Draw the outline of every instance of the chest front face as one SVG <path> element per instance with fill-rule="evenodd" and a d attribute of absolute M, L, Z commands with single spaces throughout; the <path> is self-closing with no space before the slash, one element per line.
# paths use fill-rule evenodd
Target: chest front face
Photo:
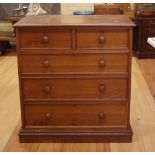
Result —
<path fill-rule="evenodd" d="M 131 60 L 131 50 L 132 26 L 107 26 L 84 25 L 76 25 L 67 26 L 63 25 L 51 26 L 24 26 L 16 28 L 17 40 L 18 59 L 20 86 L 21 102 L 23 129 L 20 133 L 20 138 L 21 142 L 39 141 L 37 134 L 40 130 L 41 140 L 43 142 L 51 141 L 50 142 L 58 141 L 72 142 L 74 137 L 74 142 L 95 142 L 118 141 L 131 141 L 132 133 L 129 123 L 130 88 Z M 32 137 L 30 134 L 26 134 L 28 127 L 36 136 Z M 49 137 L 47 141 L 44 134 L 45 129 Z M 124 133 L 125 135 L 120 138 L 120 133 Z M 61 136 L 66 133 L 67 137 Z M 59 133 L 55 132 L 58 128 Z M 82 132 L 86 133 L 81 136 Z"/>

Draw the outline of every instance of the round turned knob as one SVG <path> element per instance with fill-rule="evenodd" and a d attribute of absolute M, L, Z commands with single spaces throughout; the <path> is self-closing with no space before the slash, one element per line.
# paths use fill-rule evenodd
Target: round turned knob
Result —
<path fill-rule="evenodd" d="M 103 120 L 105 117 L 105 116 L 104 112 L 100 112 L 98 115 L 99 119 Z"/>
<path fill-rule="evenodd" d="M 44 60 L 43 63 L 44 68 L 45 67 L 49 67 L 49 63 L 50 65 L 49 60 Z"/>
<path fill-rule="evenodd" d="M 103 42 L 104 44 L 105 38 L 104 36 L 100 36 L 99 38 L 99 42 L 102 44 Z"/>
<path fill-rule="evenodd" d="M 102 92 L 106 91 L 105 90 L 105 85 L 103 84 L 102 83 L 99 87 L 99 91 Z"/>
<path fill-rule="evenodd" d="M 99 66 L 102 67 L 106 66 L 105 65 L 105 60 L 101 59 L 99 62 Z"/>
<path fill-rule="evenodd" d="M 52 113 L 48 112 L 46 115 L 46 117 L 49 121 L 52 117 Z"/>
<path fill-rule="evenodd" d="M 48 37 L 46 36 L 44 36 L 42 40 L 44 44 L 45 42 L 45 44 L 48 43 Z"/>
<path fill-rule="evenodd" d="M 46 85 L 44 88 L 44 90 L 47 94 L 48 93 L 51 91 L 51 86 L 50 85 Z"/>

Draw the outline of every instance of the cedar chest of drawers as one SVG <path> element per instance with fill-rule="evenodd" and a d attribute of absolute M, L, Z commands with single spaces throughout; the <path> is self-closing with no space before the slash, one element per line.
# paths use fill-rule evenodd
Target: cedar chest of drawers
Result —
<path fill-rule="evenodd" d="M 17 40 L 18 66 L 19 74 L 20 96 L 21 106 L 22 126 L 19 135 L 20 142 L 130 142 L 132 139 L 132 131 L 130 125 L 130 108 L 131 70 L 132 28 L 134 25 L 125 15 L 104 15 L 82 16 L 56 16 L 47 15 L 43 16 L 29 16 L 24 18 L 15 24 Z"/>

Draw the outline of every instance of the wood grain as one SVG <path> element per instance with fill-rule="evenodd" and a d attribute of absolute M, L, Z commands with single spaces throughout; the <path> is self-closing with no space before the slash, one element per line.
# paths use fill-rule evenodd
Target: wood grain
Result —
<path fill-rule="evenodd" d="M 80 126 L 94 128 L 92 127 L 96 126 L 104 128 L 111 127 L 125 128 L 127 123 L 127 116 L 126 111 L 127 107 L 126 104 L 121 104 L 117 103 L 119 104 L 108 104 L 104 105 L 100 104 L 96 104 L 88 105 L 89 104 L 82 105 L 74 104 L 70 105 L 64 104 L 66 105 L 44 105 L 46 104 L 39 105 L 35 104 L 31 105 L 26 105 L 24 106 L 25 110 L 25 126 L 27 127 L 31 126 L 31 128 L 33 128 L 32 126 L 38 126 L 43 127 L 50 126 L 52 129 L 55 125 L 55 128 L 59 128 L 61 126 L 69 126 L 75 128 L 75 126 Z"/>
<path fill-rule="evenodd" d="M 12 133 L 19 120 L 20 116 L 20 108 L 19 93 L 18 84 L 17 61 L 17 57 L 15 56 L 10 55 L 8 56 L 4 56 L 0 57 L 0 99 L 0 123 L 1 121 L 0 130 L 0 150 L 2 150 L 6 144 L 10 137 L 10 136 Z"/>
<path fill-rule="evenodd" d="M 73 15 L 68 17 L 66 22 L 66 17 L 58 16 L 44 16 L 44 22 L 41 21 L 41 15 L 39 21 L 37 17 L 27 17 L 23 19 L 15 25 L 17 33 L 17 46 L 19 71 L 20 85 L 22 120 L 22 127 L 19 134 L 20 138 L 20 142 L 85 142 L 131 142 L 132 136 L 132 132 L 129 121 L 130 115 L 130 80 L 131 50 L 132 26 L 135 26 L 126 16 L 76 16 L 77 20 L 78 21 L 72 20 Z M 65 63 L 70 63 L 70 68 L 74 68 L 65 74 L 61 74 L 55 70 L 55 74 L 46 74 L 43 71 L 40 75 L 33 72 L 37 67 L 39 72 L 41 71 L 39 66 L 31 64 L 32 71 L 31 74 L 23 74 L 22 69 L 22 58 L 24 57 L 22 51 L 37 50 L 35 49 L 43 50 L 46 54 L 46 50 L 51 50 L 51 56 L 53 56 L 55 52 L 62 53 L 69 52 L 75 57 L 79 52 L 83 58 L 84 56 L 79 48 L 85 50 L 89 54 L 94 54 L 87 62 L 81 58 L 76 59 L 72 58 L 65 60 L 63 54 L 56 55 L 52 58 L 57 61 L 58 55 L 61 60 L 57 64 L 65 68 L 69 69 L 69 66 L 64 67 L 63 61 L 67 61 Z M 79 71 L 76 75 L 76 63 L 81 64 L 91 64 L 94 58 L 96 61 L 97 53 L 93 50 L 98 49 L 98 52 L 107 54 L 105 50 L 109 49 L 112 53 L 108 61 L 111 62 L 113 57 L 117 57 L 117 50 L 119 49 L 124 54 L 123 50 L 126 50 L 126 60 L 121 59 L 126 63 L 126 71 L 122 72 L 115 71 L 108 74 L 103 74 L 103 73 L 93 69 L 93 65 L 91 65 L 83 71 Z M 47 133 L 41 131 L 37 134 L 35 130 L 31 132 L 26 128 L 32 128 L 32 126 L 38 125 L 46 127 L 50 126 L 54 128 L 61 126 L 65 126 L 69 129 L 76 126 L 98 126 L 102 124 L 100 120 L 98 123 L 98 117 L 105 118 L 105 128 L 107 125 L 107 131 L 97 132 L 83 132 L 83 128 L 80 129 L 78 133 L 74 134 L 74 130 L 70 133 L 66 133 L 62 130 L 58 133 L 49 129 Z M 112 105 L 105 104 L 102 100 L 128 101 L 121 105 L 116 104 Z M 85 101 L 91 100 L 91 104 L 78 105 L 78 101 L 74 104 L 74 100 Z M 99 68 L 105 66 L 105 61 L 100 58 L 97 58 Z M 53 62 L 48 60 L 43 60 L 43 66 L 48 67 Z M 61 100 L 61 103 L 64 101 L 66 104 L 59 104 L 55 104 L 54 100 Z M 42 105 L 36 103 L 31 106 L 30 104 L 36 101 L 42 101 Z M 117 65 L 118 69 L 122 62 L 117 61 Z M 27 58 L 24 62 L 32 64 Z M 101 101 L 99 106 L 95 100 Z M 112 113 L 117 110 L 121 113 Z M 70 113 L 70 117 L 66 117 L 68 113 Z M 71 20 L 69 26 L 67 21 Z M 103 18 L 105 18 L 105 23 L 103 23 Z M 23 22 L 25 22 L 25 27 L 23 27 Z M 79 68 L 84 69 L 84 65 Z M 31 108 L 37 112 L 32 112 Z M 120 22 L 121 26 L 116 25 Z M 37 63 L 35 58 L 33 62 Z M 73 104 L 69 105 L 71 100 Z M 82 112 L 85 108 L 85 114 Z M 110 130 L 111 128 L 115 128 L 115 130 Z M 54 19 L 56 23 L 52 23 Z M 29 105 L 25 104 L 29 101 Z M 95 111 L 91 113 L 88 111 Z M 69 103 L 66 102 L 68 99 Z M 124 129 L 121 128 L 122 125 Z"/>
<path fill-rule="evenodd" d="M 154 67 L 155 63 L 154 59 L 137 59 L 137 62 L 141 70 L 144 77 L 149 88 L 150 92 L 151 93 L 154 98 L 155 96 L 155 81 L 154 83 L 155 75 L 155 71 L 153 65 Z"/>
<path fill-rule="evenodd" d="M 70 49 L 72 48 L 71 41 L 72 38 L 71 37 L 72 34 L 70 30 L 66 29 L 65 30 L 59 29 L 45 29 L 41 28 L 37 29 L 35 27 L 34 29 L 22 30 L 22 32 L 20 34 L 20 47 L 23 48 L 46 48 L 57 49 L 55 48 L 62 49 Z M 45 43 L 44 38 L 46 38 L 46 42 Z"/>
<path fill-rule="evenodd" d="M 67 74 L 72 72 L 73 73 L 80 73 L 84 74 L 93 73 L 111 73 L 115 72 L 119 73 L 126 72 L 128 71 L 127 64 L 128 55 L 126 53 L 118 54 L 114 53 L 114 54 L 103 53 L 97 54 L 92 53 L 92 54 L 88 53 L 90 54 L 79 53 L 73 54 L 65 53 L 67 54 L 55 55 L 57 54 L 51 55 L 22 55 L 21 58 L 21 72 L 24 74 L 41 74 L 45 73 L 52 74 L 56 73 L 58 74 L 62 74 L 66 73 Z"/>
<path fill-rule="evenodd" d="M 23 96 L 23 100 L 32 99 L 38 100 L 51 99 L 127 99 L 127 81 L 129 81 L 125 78 L 111 78 L 107 79 L 103 77 L 99 78 L 96 76 L 92 78 L 90 77 L 77 78 L 79 77 L 56 77 L 43 78 L 45 77 L 39 78 L 35 78 L 31 77 L 22 79 L 22 85 L 23 87 L 22 92 Z M 101 88 L 103 85 L 104 89 Z M 36 93 L 31 93 L 34 92 Z"/>
<path fill-rule="evenodd" d="M 10 138 L 8 142 L 3 151 L 6 152 L 110 152 L 110 144 L 106 143 L 19 143 L 18 131 L 19 131 L 21 125 L 19 122 L 18 124 Z"/>
<path fill-rule="evenodd" d="M 155 144 L 155 132 L 154 134 L 155 122 L 154 120 L 155 116 L 155 103 L 153 98 L 146 83 L 141 70 L 140 69 L 137 62 L 136 58 L 134 58 L 132 69 L 132 80 L 131 107 L 131 124 L 133 131 L 133 142 L 129 144 L 122 143 L 118 144 L 111 143 L 110 145 L 111 147 L 111 151 L 126 152 L 127 151 L 133 152 L 142 151 L 146 152 L 147 151 L 154 152 L 155 150 L 154 146 Z M 148 60 L 150 63 L 152 62 Z M 144 61 L 148 62 L 145 60 L 144 60 Z M 153 72 L 153 67 L 152 70 Z"/>
<path fill-rule="evenodd" d="M 35 21 L 33 16 L 28 16 L 22 19 L 15 24 L 13 25 L 16 27 L 29 27 L 38 26 L 36 27 L 45 26 L 53 26 L 51 27 L 63 25 L 64 26 L 101 26 L 134 26 L 134 23 L 128 18 L 124 15 L 97 15 L 83 16 L 65 15 L 46 15 L 42 16 L 38 15 L 40 16 L 35 16 Z"/>
<path fill-rule="evenodd" d="M 120 28 L 121 27 L 107 28 L 89 28 L 88 26 L 88 28 L 77 30 L 77 35 L 76 33 L 77 41 L 77 48 L 80 49 L 116 49 L 127 49 L 129 48 L 127 43 L 128 39 L 128 29 Z M 118 38 L 119 35 L 119 40 Z"/>

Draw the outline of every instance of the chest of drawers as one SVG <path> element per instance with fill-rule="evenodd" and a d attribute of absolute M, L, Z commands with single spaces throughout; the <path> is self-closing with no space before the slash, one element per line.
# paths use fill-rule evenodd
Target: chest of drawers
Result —
<path fill-rule="evenodd" d="M 126 16 L 120 15 L 115 15 L 73 16 L 33 16 L 25 17 L 14 25 L 16 29 L 17 41 L 18 62 L 20 91 L 21 106 L 22 126 L 19 135 L 20 142 L 130 142 L 132 138 L 132 131 L 130 125 L 130 94 L 131 72 L 131 56 L 132 28 L 134 25 Z"/>

